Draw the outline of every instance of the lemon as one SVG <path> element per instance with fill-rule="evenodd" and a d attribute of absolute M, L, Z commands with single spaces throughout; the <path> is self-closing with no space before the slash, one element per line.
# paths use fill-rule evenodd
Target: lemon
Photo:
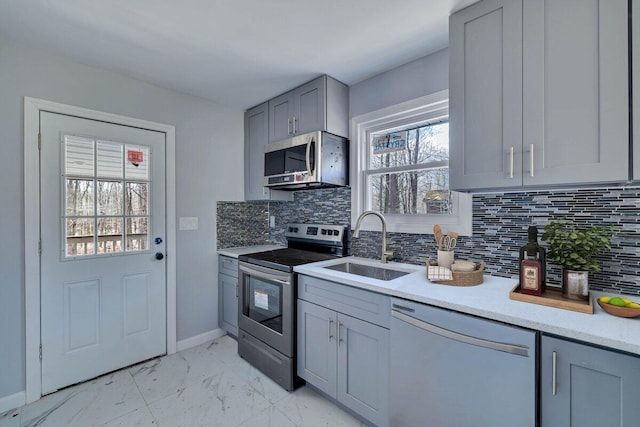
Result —
<path fill-rule="evenodd" d="M 625 307 L 626 305 L 626 304 L 622 298 L 618 297 L 614 297 L 609 300 L 608 304 L 621 307 Z"/>
<path fill-rule="evenodd" d="M 631 302 L 626 304 L 626 307 L 631 308 L 640 309 L 640 304 L 633 302 Z"/>
<path fill-rule="evenodd" d="M 628 299 L 624 298 L 621 299 L 625 302 L 623 303 L 627 304 L 632 303 L 632 301 Z"/>
<path fill-rule="evenodd" d="M 602 296 L 597 299 L 603 303 L 610 303 L 608 302 L 612 299 L 611 298 L 610 296 Z"/>

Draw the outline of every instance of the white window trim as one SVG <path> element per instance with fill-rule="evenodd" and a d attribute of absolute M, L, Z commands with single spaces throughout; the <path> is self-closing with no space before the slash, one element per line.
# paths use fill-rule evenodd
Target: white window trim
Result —
<path fill-rule="evenodd" d="M 365 209 L 366 203 L 366 197 L 363 192 L 366 185 L 363 169 L 367 161 L 367 154 L 366 145 L 368 133 L 388 127 L 390 123 L 399 126 L 403 124 L 426 122 L 448 114 L 449 90 L 438 92 L 352 118 L 350 123 L 351 157 L 350 173 L 351 193 L 351 226 L 354 227 L 358 217 Z M 387 222 L 387 231 L 394 232 L 421 234 L 432 234 L 432 230 L 435 223 L 441 225 L 445 232 L 450 230 L 455 231 L 464 236 L 472 236 L 472 194 L 452 192 L 454 207 L 456 214 L 452 215 L 385 215 Z M 361 230 L 377 231 L 381 229 L 380 221 L 370 216 L 365 218 L 361 226 Z"/>

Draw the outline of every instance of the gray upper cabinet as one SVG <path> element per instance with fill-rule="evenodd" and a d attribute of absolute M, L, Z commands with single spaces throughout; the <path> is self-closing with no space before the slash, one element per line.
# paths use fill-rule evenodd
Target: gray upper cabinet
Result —
<path fill-rule="evenodd" d="M 523 149 L 523 185 L 609 182 L 628 180 L 629 123 L 628 118 L 628 0 L 604 0 L 596 1 L 554 0 L 550 1 L 524 1 L 523 52 Z"/>
<path fill-rule="evenodd" d="M 594 1 L 558 0 L 550 1 L 484 0 L 450 16 L 450 55 L 451 187 L 460 190 L 616 182 L 627 180 L 629 155 L 627 0 Z"/>
<path fill-rule="evenodd" d="M 522 2 L 508 0 L 484 0 L 450 16 L 450 188 L 463 189 L 522 186 L 521 174 L 522 138 L 522 63 L 521 59 L 522 37 Z"/>
<path fill-rule="evenodd" d="M 285 139 L 291 136 L 316 131 L 327 131 L 340 136 L 348 137 L 348 87 L 334 79 L 325 75 L 277 97 L 269 101 L 269 143 Z"/>
<path fill-rule="evenodd" d="M 640 180 L 640 82 L 640 2 L 636 1 L 632 3 L 632 68 L 633 72 L 632 79 L 634 83 L 633 87 L 632 102 L 634 107 L 633 122 L 633 180 Z"/>
<path fill-rule="evenodd" d="M 269 138 L 269 103 L 265 102 L 245 112 L 245 153 L 244 157 L 245 163 L 244 167 L 245 177 L 245 200 L 266 200 L 270 199 L 277 200 L 292 200 L 292 193 L 290 192 L 271 190 L 264 186 L 264 146 L 268 144 Z"/>
<path fill-rule="evenodd" d="M 541 397 L 541 425 L 545 427 L 637 427 L 640 419 L 640 406 L 637 399 L 640 394 L 640 358 L 607 350 L 543 335 L 541 342 L 540 379 Z"/>

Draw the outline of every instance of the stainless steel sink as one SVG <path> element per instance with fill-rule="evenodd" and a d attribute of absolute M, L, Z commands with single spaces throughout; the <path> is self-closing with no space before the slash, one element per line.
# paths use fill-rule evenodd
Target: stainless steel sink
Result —
<path fill-rule="evenodd" d="M 323 267 L 325 268 L 333 270 L 352 274 L 387 281 L 401 277 L 410 273 L 408 272 L 373 266 L 349 262 L 345 262 L 337 264 Z"/>

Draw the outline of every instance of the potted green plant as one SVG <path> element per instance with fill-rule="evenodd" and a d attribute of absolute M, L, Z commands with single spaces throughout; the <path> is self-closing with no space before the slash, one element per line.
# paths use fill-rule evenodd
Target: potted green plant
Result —
<path fill-rule="evenodd" d="M 571 299 L 588 299 L 588 271 L 600 271 L 599 265 L 595 257 L 604 249 L 611 249 L 611 237 L 614 231 L 612 226 L 597 226 L 579 227 L 564 220 L 557 220 L 545 225 L 541 240 L 547 243 L 547 258 L 563 268 L 562 281 L 562 291 L 565 296 Z"/>

